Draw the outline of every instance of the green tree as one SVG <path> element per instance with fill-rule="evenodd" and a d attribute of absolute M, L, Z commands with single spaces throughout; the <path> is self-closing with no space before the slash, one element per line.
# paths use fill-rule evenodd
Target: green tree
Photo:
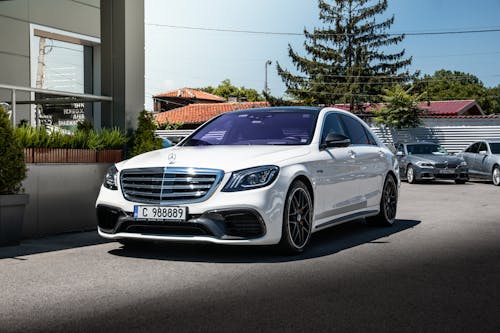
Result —
<path fill-rule="evenodd" d="M 153 118 L 152 114 L 145 110 L 141 111 L 138 117 L 138 127 L 133 136 L 132 141 L 132 146 L 130 150 L 130 156 L 134 156 L 150 151 L 162 148 L 162 143 L 161 139 L 156 137 L 154 132 L 156 129 L 156 125 Z"/>
<path fill-rule="evenodd" d="M 411 64 L 412 59 L 405 57 L 405 49 L 393 53 L 385 52 L 384 48 L 392 45 L 396 45 L 404 39 L 404 35 L 390 35 L 387 31 L 394 22 L 394 16 L 377 22 L 376 17 L 383 14 L 387 8 L 387 0 L 380 0 L 374 3 L 368 0 L 319 0 L 319 17 L 324 27 L 316 28 L 312 31 L 304 30 L 306 40 L 304 44 L 305 50 L 308 56 L 301 56 L 289 45 L 289 55 L 299 74 L 297 75 L 277 64 L 278 73 L 286 85 L 288 93 L 309 104 L 324 104 L 328 105 L 341 102 L 350 103 L 352 108 L 361 108 L 364 102 L 374 102 L 379 100 L 378 95 L 383 87 L 389 82 L 406 82 L 410 77 L 409 72 L 404 69 Z"/>
<path fill-rule="evenodd" d="M 415 91 L 421 93 L 426 92 L 425 98 L 429 100 L 476 100 L 485 113 L 495 113 L 500 112 L 500 100 L 494 96 L 499 94 L 495 92 L 495 88 L 486 88 L 476 75 L 458 71 L 452 71 L 443 69 L 437 71 L 431 75 L 425 75 L 421 78 L 414 79 Z"/>
<path fill-rule="evenodd" d="M 419 117 L 421 111 L 418 107 L 418 103 L 424 94 L 418 94 L 412 93 L 412 87 L 405 89 L 401 85 L 397 85 L 389 89 L 384 89 L 382 98 L 386 105 L 380 109 L 374 111 L 375 117 L 376 115 L 375 121 L 388 127 L 398 129 L 416 127 L 421 124 Z"/>
<path fill-rule="evenodd" d="M 250 102 L 257 101 L 263 101 L 264 99 L 262 95 L 261 95 L 254 89 L 242 87 L 239 87 L 232 85 L 230 79 L 225 79 L 216 87 L 209 86 L 198 89 L 227 99 L 230 97 L 236 97 L 240 100 L 245 99 Z"/>
<path fill-rule="evenodd" d="M 6 110 L 0 105 L 0 195 L 7 194 L 14 194 L 21 191 L 21 182 L 25 179 L 27 170 L 25 165 L 24 152 L 20 142 L 11 124 Z"/>

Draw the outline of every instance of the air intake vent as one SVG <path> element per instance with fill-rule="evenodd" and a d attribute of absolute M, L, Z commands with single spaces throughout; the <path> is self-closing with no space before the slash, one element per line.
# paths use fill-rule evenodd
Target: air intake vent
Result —
<path fill-rule="evenodd" d="M 174 168 L 167 167 L 163 168 L 148 168 L 126 169 L 121 172 L 121 188 L 124 196 L 127 200 L 140 203 L 155 204 L 189 203 L 202 201 L 207 199 L 213 192 L 223 176 L 223 171 L 214 169 L 188 168 Z"/>

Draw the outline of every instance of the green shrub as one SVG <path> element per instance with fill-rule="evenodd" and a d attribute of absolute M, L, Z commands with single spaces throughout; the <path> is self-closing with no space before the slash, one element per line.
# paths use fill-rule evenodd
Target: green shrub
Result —
<path fill-rule="evenodd" d="M 123 147 L 127 141 L 125 133 L 117 129 L 110 130 L 104 128 L 100 134 L 93 130 L 88 131 L 85 129 L 77 130 L 72 134 L 68 135 L 61 132 L 55 131 L 48 133 L 45 127 L 35 128 L 28 126 L 23 126 L 16 129 L 16 133 L 20 140 L 22 147 L 27 148 L 62 148 L 85 149 L 119 149 Z"/>
<path fill-rule="evenodd" d="M 23 149 L 15 130 L 10 123 L 6 110 L 0 106 L 0 194 L 13 194 L 21 192 L 21 182 L 26 178 L 26 168 Z"/>
<path fill-rule="evenodd" d="M 154 132 L 156 129 L 156 125 L 153 119 L 152 114 L 145 110 L 139 114 L 138 121 L 138 127 L 133 136 L 132 141 L 132 146 L 130 152 L 130 156 L 134 156 L 150 151 L 163 148 L 162 141 L 161 139 L 156 137 Z"/>

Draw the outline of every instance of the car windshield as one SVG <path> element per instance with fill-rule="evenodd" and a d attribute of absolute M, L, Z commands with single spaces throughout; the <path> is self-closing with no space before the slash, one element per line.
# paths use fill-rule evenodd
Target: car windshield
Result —
<path fill-rule="evenodd" d="M 444 155 L 448 155 L 448 153 L 444 148 L 439 145 L 435 144 L 413 144 L 415 145 L 409 144 L 411 145 L 407 145 L 408 155 L 423 154 Z"/>
<path fill-rule="evenodd" d="M 190 136 L 182 145 L 187 146 L 220 145 L 306 145 L 311 142 L 317 118 L 316 113 L 309 111 L 253 111 L 249 110 L 223 114 L 202 127 Z"/>
<path fill-rule="evenodd" d="M 490 147 L 492 155 L 493 154 L 500 154 L 500 143 L 490 143 Z"/>

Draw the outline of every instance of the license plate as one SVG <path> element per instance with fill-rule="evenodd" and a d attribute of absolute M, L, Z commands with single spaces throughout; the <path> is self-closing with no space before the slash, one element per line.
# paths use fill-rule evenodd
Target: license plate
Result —
<path fill-rule="evenodd" d="M 167 221 L 186 221 L 187 217 L 187 207 L 157 206 L 134 206 L 134 218 L 144 220 Z"/>
<path fill-rule="evenodd" d="M 455 172 L 455 170 L 447 169 L 446 169 L 439 170 L 439 173 L 444 174 L 454 174 Z"/>

